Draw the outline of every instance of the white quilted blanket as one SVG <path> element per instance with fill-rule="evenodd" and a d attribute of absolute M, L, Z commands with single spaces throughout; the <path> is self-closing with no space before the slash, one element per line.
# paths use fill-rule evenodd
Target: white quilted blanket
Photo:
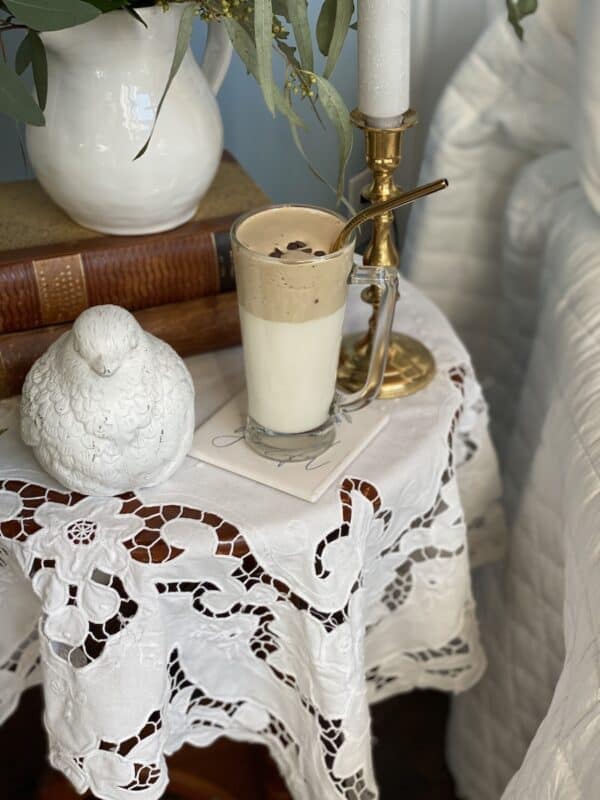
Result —
<path fill-rule="evenodd" d="M 600 195 L 600 0 L 581 0 L 581 25 L 576 36 L 570 17 L 576 13 L 574 0 L 547 0 L 528 28 L 526 46 L 520 46 L 502 19 L 487 31 L 453 80 L 440 105 L 430 137 L 423 178 L 448 176 L 452 189 L 414 209 L 403 260 L 409 276 L 437 300 L 461 334 L 486 385 L 504 468 L 506 507 L 512 531 L 506 561 L 477 571 L 476 594 L 489 667 L 480 685 L 454 701 L 449 734 L 449 757 L 461 797 L 478 800 L 595 800 L 600 796 L 600 557 L 597 520 L 600 514 Z"/>

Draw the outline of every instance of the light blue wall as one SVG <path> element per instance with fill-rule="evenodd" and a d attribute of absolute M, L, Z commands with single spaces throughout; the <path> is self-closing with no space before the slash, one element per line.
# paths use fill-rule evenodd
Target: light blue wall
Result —
<path fill-rule="evenodd" d="M 273 119 L 264 104 L 260 90 L 252 77 L 248 76 L 242 64 L 234 53 L 231 67 L 219 96 L 225 131 L 225 144 L 274 202 L 295 201 L 334 205 L 336 200 L 331 191 L 314 178 L 294 146 L 286 119 L 280 116 Z M 25 164 L 20 150 L 17 125 L 0 114 L 0 182 L 31 177 L 31 172 Z M 323 131 L 314 117 L 306 115 L 311 129 L 303 136 L 307 152 L 332 183 L 336 180 L 337 148 L 335 135 L 331 129 Z M 334 75 L 335 84 L 350 108 L 355 104 L 356 64 L 356 34 L 351 31 Z M 204 24 L 198 23 L 194 34 L 193 50 L 201 58 L 205 36 Z M 13 54 L 18 39 L 6 36 L 9 62 L 13 63 Z M 360 162 L 359 152 L 355 152 L 349 175 Z M 311 3 L 311 10 L 314 15 L 321 3 Z M 357 151 L 361 150 L 361 142 L 357 139 Z"/>

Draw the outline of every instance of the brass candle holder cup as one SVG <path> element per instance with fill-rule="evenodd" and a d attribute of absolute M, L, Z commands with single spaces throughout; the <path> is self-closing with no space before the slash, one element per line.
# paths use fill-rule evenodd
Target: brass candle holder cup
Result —
<path fill-rule="evenodd" d="M 392 228 L 394 220 L 392 208 L 411 203 L 420 198 L 446 187 L 447 181 L 441 180 L 406 193 L 394 182 L 394 174 L 400 163 L 402 152 L 402 139 L 404 132 L 417 123 L 417 114 L 409 109 L 396 127 L 384 129 L 371 127 L 360 112 L 354 110 L 352 117 L 353 124 L 365 132 L 367 165 L 373 173 L 373 181 L 361 194 L 374 205 L 384 204 L 373 219 L 371 240 L 364 254 L 364 264 L 398 270 L 399 256 L 393 240 Z M 432 354 L 421 342 L 405 334 L 393 333 L 389 343 L 386 370 L 379 397 L 388 399 L 409 395 L 425 387 L 435 375 L 435 361 Z M 348 391 L 354 391 L 365 383 L 381 299 L 381 290 L 376 286 L 370 286 L 361 293 L 362 299 L 374 308 L 366 332 L 345 337 L 342 344 L 338 373 L 338 384 Z M 358 218 L 355 225 L 372 216 L 368 207 Z"/>

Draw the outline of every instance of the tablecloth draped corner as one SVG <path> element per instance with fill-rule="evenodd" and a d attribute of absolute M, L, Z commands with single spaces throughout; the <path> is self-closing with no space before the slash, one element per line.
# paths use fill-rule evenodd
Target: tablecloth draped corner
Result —
<path fill-rule="evenodd" d="M 0 405 L 0 423 L 9 430 L 0 438 L 0 718 L 11 713 L 25 687 L 42 680 L 52 763 L 66 774 L 79 791 L 89 789 L 103 800 L 158 800 L 168 781 L 164 756 L 187 742 L 203 747 L 222 735 L 268 745 L 296 800 L 374 800 L 377 796 L 369 737 L 369 703 L 419 686 L 462 692 L 478 680 L 485 667 L 471 591 L 467 527 L 477 564 L 498 556 L 504 541 L 497 463 L 487 432 L 487 411 L 467 355 L 439 311 L 405 281 L 399 321 L 404 330 L 424 340 L 435 352 L 438 371 L 433 383 L 421 394 L 389 403 L 392 421 L 318 504 L 309 504 L 188 459 L 175 477 L 162 486 L 111 498 L 87 497 L 61 488 L 40 470 L 18 436 L 18 406 L 14 400 Z M 242 367 L 238 349 L 188 360 L 206 415 L 219 406 L 241 381 Z"/>

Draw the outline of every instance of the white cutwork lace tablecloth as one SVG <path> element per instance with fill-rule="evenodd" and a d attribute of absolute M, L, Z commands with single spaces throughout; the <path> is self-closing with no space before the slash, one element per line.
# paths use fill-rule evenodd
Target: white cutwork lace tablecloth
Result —
<path fill-rule="evenodd" d="M 82 791 L 88 788 L 104 800 L 159 799 L 168 779 L 164 756 L 187 742 L 203 747 L 221 736 L 267 744 L 296 800 L 370 800 L 378 796 L 371 761 L 368 703 L 419 686 L 462 692 L 478 680 L 484 668 L 471 592 L 465 517 L 471 524 L 471 561 L 490 560 L 503 545 L 496 460 L 487 434 L 486 409 L 465 352 L 441 314 L 413 288 L 403 283 L 396 327 L 419 336 L 435 351 L 439 372 L 430 386 L 418 395 L 388 403 L 393 419 L 317 504 L 310 504 L 190 459 L 171 480 L 159 487 L 106 500 L 67 492 L 43 473 L 18 437 L 18 400 L 0 403 L 0 426 L 9 428 L 0 438 L 0 720 L 13 711 L 24 688 L 42 680 L 51 760 Z M 188 362 L 197 384 L 198 420 L 204 419 L 243 385 L 240 349 L 193 358 Z M 350 323 L 358 324 L 356 302 Z"/>

